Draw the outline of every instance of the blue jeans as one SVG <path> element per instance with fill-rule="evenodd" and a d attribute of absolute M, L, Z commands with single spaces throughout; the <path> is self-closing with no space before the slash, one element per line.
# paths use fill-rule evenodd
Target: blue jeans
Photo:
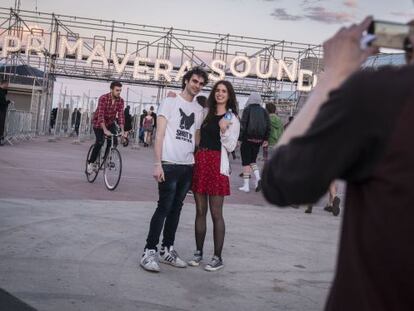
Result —
<path fill-rule="evenodd" d="M 168 247 L 174 245 L 176 231 L 177 229 L 184 200 L 191 186 L 192 181 L 193 167 L 192 165 L 183 165 L 169 164 L 163 166 L 165 181 L 158 183 L 159 197 L 158 204 L 151 221 L 145 249 L 157 249 L 161 232 L 164 226 L 162 245 Z"/>

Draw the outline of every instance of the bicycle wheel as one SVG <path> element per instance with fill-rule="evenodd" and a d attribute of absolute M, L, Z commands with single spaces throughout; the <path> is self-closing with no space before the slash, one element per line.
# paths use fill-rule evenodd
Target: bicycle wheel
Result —
<path fill-rule="evenodd" d="M 98 175 L 99 169 L 97 169 L 91 173 L 89 174 L 87 170 L 88 162 L 88 161 L 90 157 L 92 152 L 95 145 L 94 144 L 90 146 L 87 156 L 86 161 L 85 167 L 85 171 L 86 177 L 89 183 L 93 183 L 96 179 Z"/>
<path fill-rule="evenodd" d="M 115 190 L 119 183 L 121 177 L 122 169 L 122 161 L 120 153 L 116 148 L 112 148 L 105 160 L 104 167 L 104 178 L 105 184 L 108 190 Z"/>

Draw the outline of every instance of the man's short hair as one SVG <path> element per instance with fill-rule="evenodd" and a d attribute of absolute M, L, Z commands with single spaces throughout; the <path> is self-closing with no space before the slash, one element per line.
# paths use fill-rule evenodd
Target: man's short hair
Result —
<path fill-rule="evenodd" d="M 114 81 L 112 82 L 111 82 L 110 87 L 111 91 L 112 89 L 113 91 L 114 87 L 122 87 L 122 83 L 118 81 Z"/>
<path fill-rule="evenodd" d="M 154 107 L 152 105 L 150 108 L 150 111 L 153 111 L 154 109 Z"/>
<path fill-rule="evenodd" d="M 266 110 L 267 110 L 269 114 L 273 114 L 276 113 L 276 108 L 275 104 L 271 103 L 267 103 L 266 106 Z"/>
<path fill-rule="evenodd" d="M 190 81 L 190 80 L 193 75 L 197 75 L 202 77 L 204 80 L 204 84 L 205 86 L 208 82 L 208 76 L 206 71 L 200 67 L 198 66 L 199 67 L 195 67 L 186 72 L 182 79 L 182 89 L 184 90 L 186 85 L 185 81 Z"/>

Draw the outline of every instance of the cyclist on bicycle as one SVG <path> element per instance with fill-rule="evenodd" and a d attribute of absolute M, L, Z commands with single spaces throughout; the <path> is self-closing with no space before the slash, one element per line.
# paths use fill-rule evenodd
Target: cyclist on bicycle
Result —
<path fill-rule="evenodd" d="M 121 130 L 121 135 L 126 138 L 126 134 L 124 131 L 124 101 L 120 96 L 122 89 L 122 83 L 115 81 L 110 84 L 111 92 L 101 96 L 99 100 L 97 109 L 92 120 L 93 129 L 95 133 L 96 139 L 95 146 L 88 161 L 87 172 L 89 175 L 96 169 L 95 162 L 105 141 L 105 136 L 107 140 L 107 151 L 111 144 L 111 135 L 117 133 L 116 119 L 118 120 L 118 124 Z M 114 137 L 114 144 L 117 145 L 117 137 Z"/>

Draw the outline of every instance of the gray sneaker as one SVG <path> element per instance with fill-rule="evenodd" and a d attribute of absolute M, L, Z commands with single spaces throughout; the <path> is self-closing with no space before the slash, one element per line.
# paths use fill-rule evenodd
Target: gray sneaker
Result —
<path fill-rule="evenodd" d="M 216 256 L 214 256 L 209 263 L 205 266 L 205 270 L 211 272 L 219 270 L 223 268 L 224 266 L 222 259 Z"/>
<path fill-rule="evenodd" d="M 203 257 L 202 256 L 202 252 L 200 251 L 195 251 L 195 252 L 192 259 L 188 262 L 188 265 L 195 267 L 199 266 L 201 261 L 202 261 Z"/>
<path fill-rule="evenodd" d="M 185 268 L 187 267 L 187 263 L 182 260 L 174 249 L 173 246 L 168 247 L 170 248 L 165 247 L 161 247 L 160 254 L 160 262 L 174 266 L 174 267 Z"/>

